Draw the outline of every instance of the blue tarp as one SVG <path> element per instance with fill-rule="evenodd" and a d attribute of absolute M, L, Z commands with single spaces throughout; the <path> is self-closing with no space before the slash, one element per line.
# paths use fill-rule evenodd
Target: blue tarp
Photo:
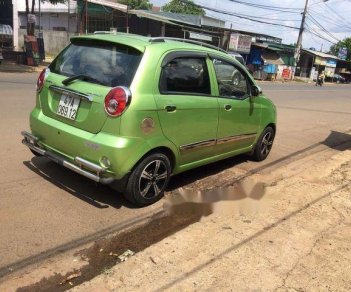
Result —
<path fill-rule="evenodd" d="M 260 65 L 262 64 L 261 57 L 261 49 L 253 47 L 251 47 L 251 50 L 249 56 L 248 54 L 247 64 Z"/>
<path fill-rule="evenodd" d="M 277 65 L 269 64 L 265 65 L 264 64 L 263 70 L 264 72 L 269 73 L 275 74 L 277 71 Z"/>

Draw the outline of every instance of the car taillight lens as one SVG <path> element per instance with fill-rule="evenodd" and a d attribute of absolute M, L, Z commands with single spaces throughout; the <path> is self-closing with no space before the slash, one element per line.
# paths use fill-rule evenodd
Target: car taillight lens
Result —
<path fill-rule="evenodd" d="M 44 83 L 45 80 L 47 76 L 50 71 L 47 67 L 46 69 L 43 69 L 38 78 L 37 83 L 36 89 L 38 93 L 39 92 L 40 92 L 43 87 Z"/>
<path fill-rule="evenodd" d="M 105 98 L 104 105 L 105 103 L 105 110 L 107 114 L 111 116 L 116 117 L 120 116 L 126 108 L 129 103 L 131 98 L 131 94 L 130 90 L 126 87 L 122 86 L 117 86 L 119 87 L 112 88 Z"/>

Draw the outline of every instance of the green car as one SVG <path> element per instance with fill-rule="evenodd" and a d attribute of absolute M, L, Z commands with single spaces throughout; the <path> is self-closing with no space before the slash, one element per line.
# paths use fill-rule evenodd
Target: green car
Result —
<path fill-rule="evenodd" d="M 193 41 L 169 38 L 153 38 L 121 33 L 114 34 L 100 33 L 72 38 L 71 42 L 39 76 L 37 83 L 36 105 L 30 115 L 31 132 L 23 131 L 23 142 L 35 155 L 44 156 L 69 169 L 97 182 L 108 185 L 120 192 L 131 202 L 140 206 L 152 204 L 162 197 L 172 175 L 242 153 L 249 153 L 256 162 L 265 159 L 271 150 L 276 130 L 276 109 L 272 102 L 264 96 L 244 66 L 225 52 L 215 47 Z"/>

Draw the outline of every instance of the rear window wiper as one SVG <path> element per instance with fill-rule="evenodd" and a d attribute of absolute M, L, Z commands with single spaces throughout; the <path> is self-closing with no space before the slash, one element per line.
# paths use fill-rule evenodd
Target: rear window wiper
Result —
<path fill-rule="evenodd" d="M 67 85 L 75 80 L 80 79 L 78 80 L 88 81 L 102 85 L 106 85 L 104 83 L 94 78 L 87 75 L 81 74 L 77 74 L 79 75 L 70 76 L 72 77 L 67 78 L 61 82 L 65 85 Z"/>

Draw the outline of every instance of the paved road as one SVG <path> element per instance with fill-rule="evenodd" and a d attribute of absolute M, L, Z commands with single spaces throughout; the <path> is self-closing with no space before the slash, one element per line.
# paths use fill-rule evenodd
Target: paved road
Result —
<path fill-rule="evenodd" d="M 107 187 L 96 184 L 74 173 L 70 172 L 43 158 L 34 157 L 20 142 L 20 130 L 29 129 L 28 115 L 34 104 L 34 93 L 37 74 L 0 73 L 0 147 L 2 155 L 0 165 L 0 276 L 10 269 L 15 269 L 26 264 L 100 235 L 119 228 L 120 224 L 152 214 L 161 207 L 162 202 L 144 209 L 134 209 Z M 332 138 L 321 146 L 326 148 L 336 141 L 350 140 L 350 136 L 342 133 L 351 129 L 351 85 L 328 85 L 318 89 L 312 85 L 296 83 L 261 83 L 263 90 L 278 106 L 278 132 L 273 150 L 268 160 L 259 164 L 247 161 L 243 158 L 237 158 L 229 165 L 225 162 L 207 167 L 206 169 L 216 168 L 220 170 L 230 167 L 235 167 L 246 171 L 273 164 L 288 157 L 303 153 L 307 149 L 312 149 L 314 144 L 324 141 L 333 132 Z M 207 179 L 198 171 L 194 170 L 173 178 L 171 189 L 201 179 Z"/>

